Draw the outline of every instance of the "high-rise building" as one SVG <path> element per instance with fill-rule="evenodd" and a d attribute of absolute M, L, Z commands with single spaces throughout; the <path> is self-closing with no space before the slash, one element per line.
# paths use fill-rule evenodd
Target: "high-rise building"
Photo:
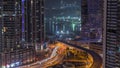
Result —
<path fill-rule="evenodd" d="M 0 0 L 0 68 L 11 68 L 22 65 L 31 63 L 35 61 L 35 47 L 44 41 L 45 34 L 44 33 L 44 0 Z"/>
<path fill-rule="evenodd" d="M 20 12 L 19 13 L 20 9 L 19 9 L 17 4 L 16 3 L 16 2 L 19 3 L 17 1 L 13 0 L 13 1 L 4 0 L 6 1 L 3 0 L 1 1 L 0 2 L 0 14 L 1 12 L 0 16 L 0 20 L 1 18 L 0 23 L 0 29 L 1 27 L 0 32 L 1 30 L 0 34 L 1 32 L 0 39 L 0 52 L 7 51 L 12 51 L 16 49 L 22 47 L 18 45 L 20 45 L 20 41 L 19 43 L 20 39 L 20 33 L 21 29 L 20 31 L 20 26 L 19 26 L 21 21 L 20 20 L 20 14 L 19 16 Z"/>
<path fill-rule="evenodd" d="M 42 42 L 43 43 L 45 39 L 45 35 L 44 32 L 45 34 L 44 25 L 44 0 L 27 0 L 29 1 L 25 0 L 24 4 L 25 2 L 25 4 L 23 8 L 24 10 L 24 14 L 23 12 L 24 18 L 23 17 L 24 24 L 22 25 L 25 25 L 21 28 L 24 28 L 23 37 L 22 35 L 23 40 L 22 40 L 25 45 L 28 46 L 36 46 L 34 47 L 39 46 L 40 46 Z"/>
<path fill-rule="evenodd" d="M 87 7 L 88 3 L 87 5 L 87 0 L 81 0 L 81 20 L 82 24 L 81 33 L 82 36 L 85 35 L 84 32 L 86 28 L 84 27 L 86 27 L 85 23 L 86 24 L 88 20 L 88 5 Z"/>
<path fill-rule="evenodd" d="M 102 2 L 103 4 L 103 0 L 82 0 L 81 4 L 82 2 L 82 8 L 81 6 L 82 10 L 81 9 L 82 12 L 82 16 L 81 14 L 82 17 L 81 16 L 82 19 L 82 34 L 83 36 L 82 35 L 83 38 L 94 39 L 101 38 L 102 36 L 102 25 L 103 17 L 102 19 L 103 12 L 101 11 L 103 11 L 102 7 L 103 9 Z"/>
<path fill-rule="evenodd" d="M 104 0 L 104 12 L 105 10 L 104 15 L 104 68 L 120 68 L 120 57 L 119 59 L 120 55 L 120 0 Z"/>

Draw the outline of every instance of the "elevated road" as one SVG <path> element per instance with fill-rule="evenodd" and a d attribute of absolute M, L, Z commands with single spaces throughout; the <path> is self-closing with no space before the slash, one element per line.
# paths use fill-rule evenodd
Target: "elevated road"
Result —
<path fill-rule="evenodd" d="M 102 66 L 102 59 L 97 53 L 93 51 L 82 47 L 74 44 L 72 44 L 68 42 L 60 40 L 57 41 L 65 44 L 69 46 L 75 47 L 75 48 L 83 50 L 90 54 L 93 58 L 93 63 L 90 68 L 101 68 Z"/>
<path fill-rule="evenodd" d="M 47 58 L 42 60 L 43 61 L 38 61 L 34 63 L 28 65 L 17 67 L 18 68 L 46 68 L 50 66 L 53 66 L 60 63 L 60 61 L 61 63 L 64 57 L 64 55 L 66 48 L 66 47 L 62 45 L 57 45 L 53 50 L 51 56 Z"/>

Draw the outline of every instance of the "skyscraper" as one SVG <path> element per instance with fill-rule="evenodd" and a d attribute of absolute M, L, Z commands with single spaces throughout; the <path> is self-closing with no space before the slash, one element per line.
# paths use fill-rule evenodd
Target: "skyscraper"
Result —
<path fill-rule="evenodd" d="M 87 0 L 81 0 L 81 5 L 82 9 L 81 7 L 81 12 L 82 20 L 81 18 L 82 21 L 83 27 L 86 22 L 87 24 L 88 16 L 88 5 Z"/>
<path fill-rule="evenodd" d="M 44 32 L 45 34 L 44 21 L 44 0 L 25 0 L 24 4 L 25 2 L 24 8 L 25 6 L 24 10 L 24 14 L 23 12 L 24 18 L 24 24 L 22 25 L 25 25 L 21 28 L 24 28 L 23 36 L 23 40 L 22 40 L 25 45 L 28 46 L 36 46 L 34 47 L 39 46 L 40 46 L 42 42 L 43 43 L 45 39 L 45 35 Z"/>
<path fill-rule="evenodd" d="M 104 12 L 105 10 L 104 15 L 105 15 L 104 18 L 104 68 L 120 68 L 120 57 L 119 59 L 120 55 L 120 0 L 104 0 Z"/>
<path fill-rule="evenodd" d="M 0 68 L 6 68 L 6 67 L 10 68 L 22 65 L 31 63 L 35 61 L 35 53 L 36 55 L 35 49 L 36 45 L 42 43 L 44 40 L 44 14 L 43 9 L 44 11 L 44 0 L 1 0 L 0 3 Z"/>
<path fill-rule="evenodd" d="M 1 45 L 0 50 L 0 52 L 5 51 L 12 51 L 20 47 L 19 45 L 21 44 L 16 40 L 20 40 L 19 36 L 20 36 L 20 29 L 19 31 L 20 27 L 19 27 L 21 20 L 20 22 L 19 11 L 20 11 L 19 8 L 17 10 L 18 5 L 17 6 L 16 2 L 19 3 L 17 1 L 13 0 L 14 1 L 6 1 L 2 0 L 1 2 L 0 0 L 0 9 L 1 7 L 0 11 L 1 15 L 0 13 L 0 20 L 1 18 L 0 23 L 0 29 L 1 27 L 0 32 L 1 30 L 0 34 L 1 32 L 0 39 L 1 37 L 0 42 L 0 47 Z M 18 35 L 16 35 L 17 33 Z"/>
<path fill-rule="evenodd" d="M 103 0 L 83 0 L 82 3 L 82 11 L 81 9 L 82 13 L 82 25 L 83 23 L 82 28 L 82 32 L 83 38 L 88 37 L 86 38 L 93 39 L 97 39 L 101 38 L 102 34 L 102 22 L 103 20 L 102 15 L 103 13 L 102 12 L 103 8 L 102 10 L 103 6 L 102 7 Z"/>
<path fill-rule="evenodd" d="M 88 36 L 84 33 L 86 33 L 86 28 L 87 30 L 86 26 L 88 19 L 88 4 L 87 0 L 81 0 L 81 16 L 82 28 L 81 27 L 82 31 L 81 29 L 81 35 L 85 37 L 86 36 Z"/>

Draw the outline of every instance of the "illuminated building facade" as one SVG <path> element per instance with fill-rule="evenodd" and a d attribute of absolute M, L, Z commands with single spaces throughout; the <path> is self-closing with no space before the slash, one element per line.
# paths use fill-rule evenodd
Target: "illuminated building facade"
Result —
<path fill-rule="evenodd" d="M 24 28 L 23 36 L 23 40 L 22 40 L 25 45 L 28 46 L 35 46 L 36 49 L 38 45 L 40 47 L 43 42 L 44 42 L 45 38 L 45 34 L 43 33 L 45 33 L 44 26 L 44 0 L 27 0 L 29 1 L 25 0 L 24 4 L 25 3 L 24 7 L 27 7 L 25 8 L 24 9 L 24 14 L 23 14 L 25 19 L 24 22 L 23 26 L 24 25 L 23 29 Z"/>
<path fill-rule="evenodd" d="M 1 36 L 0 44 L 1 48 L 0 46 L 1 49 L 0 50 L 1 52 L 6 51 L 12 51 L 16 49 L 21 47 L 20 44 L 19 40 L 20 42 L 20 30 L 21 32 L 20 28 L 22 27 L 19 26 L 21 21 L 20 20 L 20 15 L 19 17 L 20 12 L 19 14 L 19 8 L 15 9 L 15 8 L 19 6 L 17 5 L 15 0 L 11 1 L 6 1 L 2 0 L 1 2 L 0 0 L 1 5 L 0 3 L 0 9 L 1 7 L 0 12 L 1 13 L 0 17 L 1 21 L 0 19 L 1 22 L 0 24 L 1 26 L 1 30 L 0 28 L 1 32 L 0 38 Z"/>
<path fill-rule="evenodd" d="M 104 12 L 105 10 L 104 18 L 105 16 L 104 20 L 105 18 L 104 23 L 104 42 L 105 40 L 104 45 L 104 53 L 105 51 L 104 55 L 105 53 L 104 58 L 104 68 L 120 68 L 120 57 L 119 59 L 120 55 L 120 0 L 105 0 L 104 10 L 105 8 Z"/>
<path fill-rule="evenodd" d="M 15 51 L 6 52 L 2 53 L 2 57 L 1 61 L 2 65 L 1 63 L 1 68 L 13 68 L 24 65 L 32 63 L 36 61 L 35 56 L 35 51 L 33 47 L 25 49 L 19 49 Z"/>
<path fill-rule="evenodd" d="M 44 41 L 45 34 L 44 33 L 44 15 L 43 11 L 44 9 L 43 4 L 44 6 L 44 0 L 1 0 L 0 3 L 0 68 L 11 68 L 16 67 L 22 65 L 28 64 L 34 62 L 35 62 L 35 53 L 36 55 L 35 48 L 36 46 Z"/>

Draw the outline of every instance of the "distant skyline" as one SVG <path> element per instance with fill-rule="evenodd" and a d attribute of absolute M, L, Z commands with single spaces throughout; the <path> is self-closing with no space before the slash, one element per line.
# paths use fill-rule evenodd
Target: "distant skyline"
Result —
<path fill-rule="evenodd" d="M 58 16 L 81 16 L 81 0 L 53 0 L 52 2 L 49 0 L 45 0 L 45 17 L 52 17 L 57 15 Z"/>
<path fill-rule="evenodd" d="M 65 5 L 70 4 L 76 4 L 79 8 L 81 5 L 81 0 L 51 0 L 53 1 L 49 0 L 45 0 L 45 7 L 47 8 L 60 7 L 61 7 L 62 4 L 67 4 Z"/>
<path fill-rule="evenodd" d="M 0 68 L 19 68 L 17 67 L 24 68 L 77 68 L 120 68 L 120 35 L 120 0 L 0 0 Z"/>
<path fill-rule="evenodd" d="M 55 34 L 58 33 L 58 34 L 62 32 L 63 34 L 66 33 L 69 35 L 69 34 L 73 34 L 76 35 L 75 31 L 76 32 L 78 32 L 78 34 L 81 30 L 81 0 L 53 0 L 52 2 L 49 0 L 45 0 L 45 23 L 48 23 L 44 25 L 46 25 L 46 32 L 49 33 Z"/>

